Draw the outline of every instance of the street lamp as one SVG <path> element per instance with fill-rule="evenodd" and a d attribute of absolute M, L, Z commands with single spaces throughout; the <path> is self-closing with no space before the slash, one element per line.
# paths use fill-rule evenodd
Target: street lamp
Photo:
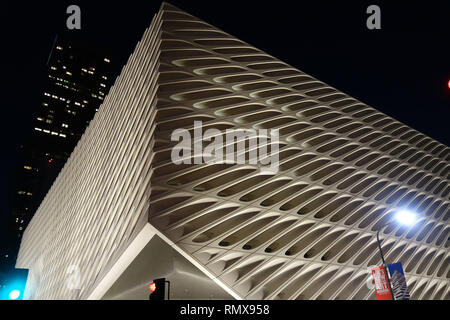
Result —
<path fill-rule="evenodd" d="M 408 210 L 399 210 L 395 215 L 395 219 L 402 225 L 412 226 L 416 221 L 416 214 Z M 384 269 L 385 270 L 389 288 L 391 295 L 391 296 L 394 301 L 394 296 L 393 294 L 387 267 L 385 261 L 381 246 L 381 242 L 379 238 L 379 234 L 382 229 L 391 223 L 391 220 L 389 220 L 379 228 L 377 232 L 377 238 L 378 246 L 382 261 Z"/>

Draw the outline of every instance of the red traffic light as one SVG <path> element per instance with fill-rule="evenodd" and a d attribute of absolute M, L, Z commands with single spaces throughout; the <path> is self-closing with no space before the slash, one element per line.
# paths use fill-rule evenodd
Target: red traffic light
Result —
<path fill-rule="evenodd" d="M 165 286 L 167 281 L 163 278 L 158 278 L 160 279 L 153 279 L 149 286 L 150 293 L 149 297 L 149 300 L 165 300 Z"/>

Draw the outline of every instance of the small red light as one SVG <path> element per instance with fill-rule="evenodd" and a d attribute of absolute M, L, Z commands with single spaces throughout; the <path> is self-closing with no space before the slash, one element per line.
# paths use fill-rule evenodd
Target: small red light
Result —
<path fill-rule="evenodd" d="M 50 163 L 54 160 L 52 158 L 47 161 Z"/>
<path fill-rule="evenodd" d="M 450 79 L 448 82 L 448 87 L 450 90 Z"/>
<path fill-rule="evenodd" d="M 149 290 L 153 293 L 156 289 L 156 285 L 153 281 L 149 286 Z"/>

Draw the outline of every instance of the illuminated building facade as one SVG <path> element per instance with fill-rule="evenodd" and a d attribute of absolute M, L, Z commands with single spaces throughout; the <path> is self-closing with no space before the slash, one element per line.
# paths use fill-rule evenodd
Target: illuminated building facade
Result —
<path fill-rule="evenodd" d="M 167 276 L 174 288 L 182 286 L 182 278 L 176 281 L 170 276 L 182 273 L 173 263 L 170 268 L 160 268 L 164 254 L 171 251 L 186 261 L 230 297 L 238 299 L 375 299 L 370 267 L 382 264 L 377 248 L 376 231 L 401 208 L 417 212 L 418 222 L 410 227 L 391 224 L 380 233 L 387 263 L 402 261 L 412 299 L 449 299 L 449 169 L 449 148 L 339 91 L 171 5 L 163 3 L 105 100 L 35 215 L 23 237 L 17 267 L 31 269 L 25 299 L 82 299 L 147 298 L 150 279 Z M 264 171 L 254 164 L 174 164 L 170 156 L 176 143 L 170 139 L 174 131 L 181 128 L 194 132 L 194 121 L 202 121 L 205 129 L 253 128 L 279 130 L 279 169 L 277 173 Z M 73 273 L 77 275 L 75 285 L 66 282 Z M 209 299 L 209 290 L 204 290 L 203 298 Z"/>

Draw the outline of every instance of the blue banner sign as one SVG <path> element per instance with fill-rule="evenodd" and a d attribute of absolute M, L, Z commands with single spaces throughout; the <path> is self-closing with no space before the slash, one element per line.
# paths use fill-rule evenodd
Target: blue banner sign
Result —
<path fill-rule="evenodd" d="M 410 300 L 410 296 L 401 262 L 396 262 L 398 263 L 388 264 L 388 268 L 390 276 L 390 280 L 393 294 L 395 300 Z"/>

